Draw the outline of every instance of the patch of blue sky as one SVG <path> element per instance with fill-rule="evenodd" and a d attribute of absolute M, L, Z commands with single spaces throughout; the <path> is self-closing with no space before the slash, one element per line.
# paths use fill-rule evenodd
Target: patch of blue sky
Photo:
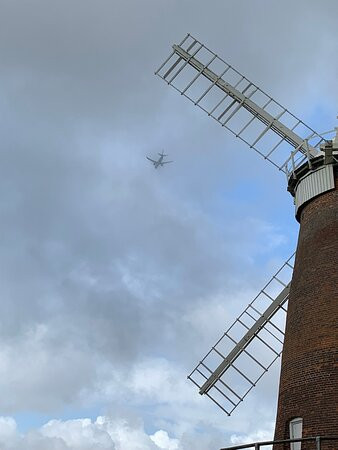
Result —
<path fill-rule="evenodd" d="M 276 181 L 272 186 L 273 176 L 267 181 L 265 177 L 260 176 L 249 178 L 245 177 L 239 182 L 233 185 L 230 190 L 228 186 L 224 189 L 220 189 L 218 193 L 219 199 L 218 204 L 222 202 L 223 204 L 231 206 L 237 210 L 242 209 L 242 214 L 253 215 L 260 217 L 264 220 L 275 222 L 287 216 L 293 211 L 292 207 L 293 203 L 291 196 L 287 192 L 286 187 L 286 183 L 283 177 L 278 177 L 278 173 L 275 173 Z M 223 208 L 225 215 L 226 210 Z"/>
<path fill-rule="evenodd" d="M 157 432 L 159 429 L 164 428 L 167 430 L 170 430 L 175 428 L 177 424 L 176 424 L 175 420 L 168 418 L 170 417 L 162 418 L 160 424 L 159 421 L 154 415 L 154 405 L 146 407 L 142 407 L 142 418 L 145 430 L 148 435 L 151 435 Z"/>
<path fill-rule="evenodd" d="M 67 408 L 62 411 L 58 411 L 54 413 L 47 414 L 29 411 L 17 413 L 11 416 L 16 421 L 18 429 L 20 433 L 25 433 L 31 430 L 39 428 L 51 420 L 57 419 L 63 421 L 71 420 L 81 418 L 89 418 L 95 420 L 98 416 L 102 414 L 102 408 L 98 407 L 93 407 L 89 408 L 83 408 L 79 409 Z"/>
<path fill-rule="evenodd" d="M 258 177 L 256 180 L 250 179 L 242 179 L 240 183 L 235 184 L 232 189 L 228 189 L 224 192 L 222 194 L 227 201 L 228 202 L 233 202 L 239 205 L 244 206 L 254 204 L 265 195 L 264 191 L 265 187 Z"/>
<path fill-rule="evenodd" d="M 286 259 L 293 253 L 295 249 L 299 226 L 295 219 L 293 200 L 289 193 L 286 192 L 286 185 L 281 186 L 281 189 L 276 188 L 268 189 L 263 179 L 243 179 L 241 183 L 237 184 L 232 189 L 221 192 L 222 201 L 218 201 L 218 227 L 225 227 L 229 233 L 229 227 L 237 225 L 247 234 L 254 233 L 254 244 L 250 246 L 250 242 L 247 238 L 243 240 L 243 245 L 249 245 L 251 257 L 254 258 L 255 264 L 264 265 L 268 259 L 274 258 L 278 259 Z"/>
<path fill-rule="evenodd" d="M 334 129 L 334 127 L 338 126 L 337 119 L 337 107 L 333 100 L 325 99 L 319 101 L 304 109 L 304 115 L 303 120 L 317 132 L 320 134 L 327 131 Z"/>

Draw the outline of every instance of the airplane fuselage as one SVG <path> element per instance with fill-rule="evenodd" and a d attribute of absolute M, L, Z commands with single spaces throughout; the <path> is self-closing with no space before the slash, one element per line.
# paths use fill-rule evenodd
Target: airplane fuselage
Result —
<path fill-rule="evenodd" d="M 157 168 L 160 166 L 163 166 L 163 157 L 165 156 L 160 156 L 159 160 L 153 163 L 156 169 Z"/>
<path fill-rule="evenodd" d="M 165 164 L 173 162 L 174 161 L 164 161 L 164 157 L 168 156 L 163 153 L 159 153 L 159 158 L 158 160 L 154 160 L 147 156 L 145 157 L 150 161 L 151 161 L 155 168 L 157 169 L 159 167 L 164 165 Z"/>

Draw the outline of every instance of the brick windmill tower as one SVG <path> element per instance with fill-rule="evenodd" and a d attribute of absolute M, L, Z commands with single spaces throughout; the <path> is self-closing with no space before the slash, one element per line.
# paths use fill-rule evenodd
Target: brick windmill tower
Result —
<path fill-rule="evenodd" d="M 272 443 L 274 449 L 309 450 L 338 450 L 338 359 L 337 354 L 338 332 L 338 305 L 338 128 L 320 135 L 196 39 L 188 34 L 179 45 L 173 45 L 172 52 L 156 72 L 161 78 L 213 118 L 286 175 L 288 190 L 294 198 L 296 219 L 301 224 L 296 254 L 289 258 L 187 377 L 199 388 L 199 394 L 209 396 L 228 416 L 239 405 L 276 360 L 282 355 L 282 360 L 275 437 Z M 257 443 L 243 448 L 263 449 L 263 443 Z"/>
<path fill-rule="evenodd" d="M 300 203 L 296 216 L 300 223 L 300 229 L 295 264 L 289 296 L 287 320 L 282 360 L 275 438 L 282 439 L 289 434 L 298 436 L 326 436 L 338 434 L 338 273 L 337 269 L 338 247 L 338 132 L 335 138 L 321 147 L 324 154 L 312 160 L 311 167 L 307 164 L 301 166 L 289 180 L 288 189 Z M 338 450 L 338 441 L 330 443 L 328 440 L 322 448 Z M 322 193 L 319 187 L 324 185 L 330 188 Z M 301 448 L 315 448 L 308 443 Z"/>

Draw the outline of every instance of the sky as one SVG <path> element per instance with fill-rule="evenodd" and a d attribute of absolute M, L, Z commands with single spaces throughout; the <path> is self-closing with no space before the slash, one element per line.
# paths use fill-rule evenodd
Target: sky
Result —
<path fill-rule="evenodd" d="M 298 228 L 284 176 L 155 76 L 154 72 L 188 31 L 229 62 L 319 133 L 337 126 L 338 74 L 338 3 L 334 0 L 265 1 L 261 0 L 142 0 L 0 0 L 0 226 L 2 242 L 0 256 L 0 449 L 94 450 L 203 450 L 273 438 L 279 372 L 278 363 L 230 418 L 200 394 L 185 377 L 296 247 Z M 144 158 L 164 150 L 175 162 L 157 170 Z"/>

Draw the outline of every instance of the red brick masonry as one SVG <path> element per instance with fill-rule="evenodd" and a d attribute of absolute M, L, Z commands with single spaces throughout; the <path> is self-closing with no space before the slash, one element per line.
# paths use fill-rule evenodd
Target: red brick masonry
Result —
<path fill-rule="evenodd" d="M 289 439 L 289 421 L 294 417 L 303 417 L 303 436 L 334 435 L 338 434 L 338 267 L 338 179 L 336 166 L 336 188 L 313 199 L 305 205 L 301 213 L 299 237 L 294 272 L 290 294 L 280 382 L 275 439 Z M 338 450 L 338 441 L 331 444 L 326 443 L 322 445 L 323 450 Z M 315 449 L 315 444 L 302 443 L 302 450 Z M 290 446 L 278 446 L 278 450 L 284 448 L 290 448 Z"/>

